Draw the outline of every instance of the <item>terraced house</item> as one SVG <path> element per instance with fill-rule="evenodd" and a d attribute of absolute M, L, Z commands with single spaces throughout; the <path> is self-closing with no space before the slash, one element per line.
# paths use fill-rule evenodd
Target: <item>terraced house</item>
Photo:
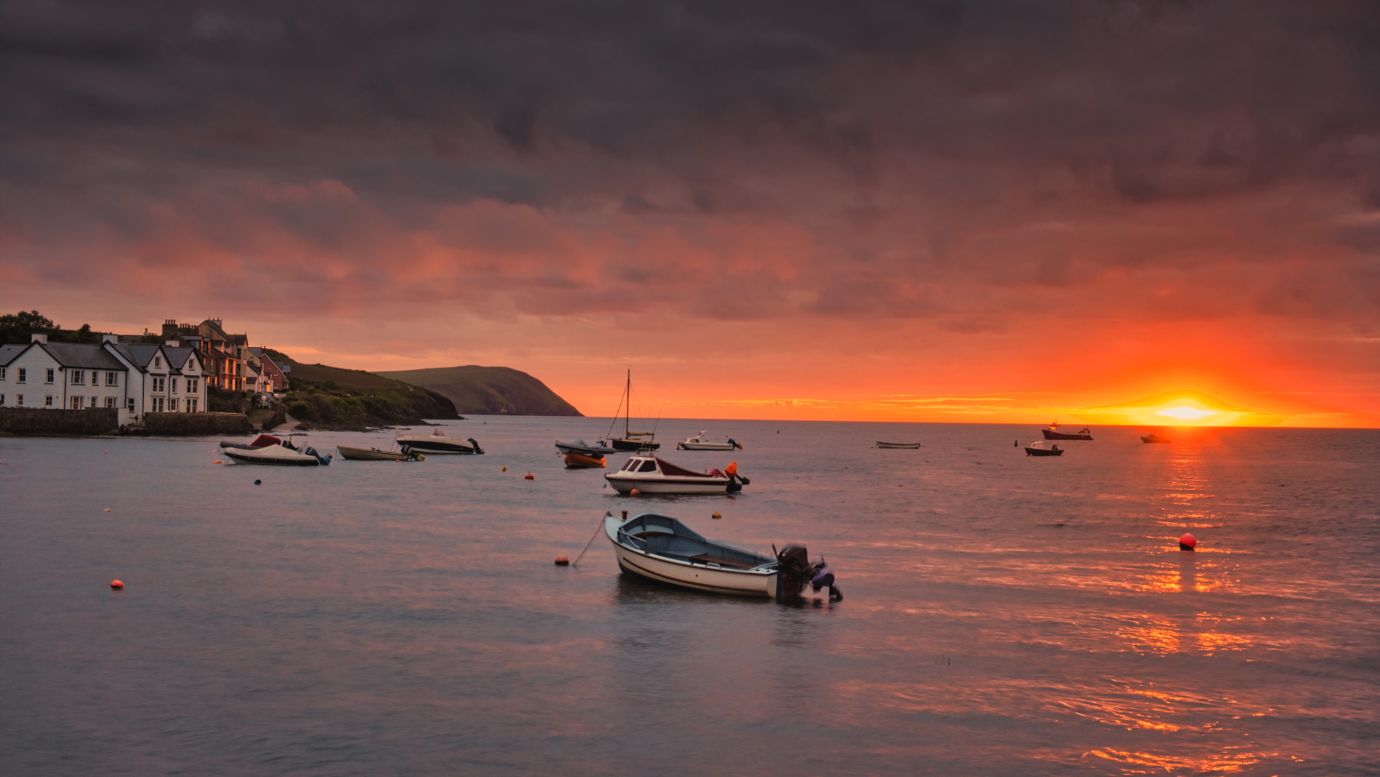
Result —
<path fill-rule="evenodd" d="M 206 409 L 206 389 L 201 360 L 193 349 L 179 346 L 117 344 L 115 336 L 108 336 L 99 344 L 49 343 L 43 334 L 36 334 L 28 345 L 0 345 L 0 407 L 81 410 L 91 408 L 116 409 L 120 425 L 140 421 L 148 412 L 200 412 Z"/>

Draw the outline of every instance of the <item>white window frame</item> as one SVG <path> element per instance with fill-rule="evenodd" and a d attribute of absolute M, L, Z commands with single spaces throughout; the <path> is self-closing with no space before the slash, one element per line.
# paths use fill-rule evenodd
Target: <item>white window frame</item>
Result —
<path fill-rule="evenodd" d="M 26 383 L 27 373 L 26 368 L 20 367 L 17 372 L 17 378 L 16 382 L 21 384 Z"/>
<path fill-rule="evenodd" d="M 44 406 L 47 407 L 52 407 L 54 398 L 50 393 L 49 395 L 45 395 L 45 399 Z"/>
<path fill-rule="evenodd" d="M 85 379 L 84 370 L 78 369 L 74 369 L 70 374 L 69 380 L 72 385 L 85 385 Z"/>
<path fill-rule="evenodd" d="M 106 378 L 106 387 L 114 387 L 118 385 L 117 375 L 117 371 L 108 371 Z"/>
<path fill-rule="evenodd" d="M 24 407 L 24 394 L 16 394 L 16 407 Z"/>
<path fill-rule="evenodd" d="M 53 384 L 55 381 L 55 370 L 52 368 L 46 368 L 45 375 L 45 384 Z"/>

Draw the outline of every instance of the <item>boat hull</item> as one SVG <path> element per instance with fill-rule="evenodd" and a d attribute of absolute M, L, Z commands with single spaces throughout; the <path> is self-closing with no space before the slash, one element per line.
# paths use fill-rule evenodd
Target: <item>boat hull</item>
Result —
<path fill-rule="evenodd" d="M 656 582 L 677 587 L 716 594 L 774 599 L 776 595 L 778 571 L 773 570 L 741 570 L 724 568 L 711 564 L 694 563 L 659 556 L 626 547 L 617 541 L 617 531 L 622 522 L 619 518 L 610 515 L 605 517 L 605 531 L 614 549 L 620 568 L 623 572 Z"/>
<path fill-rule="evenodd" d="M 336 446 L 342 458 L 350 460 L 369 461 L 404 461 L 410 458 L 407 454 L 395 451 L 385 451 L 374 448 L 366 449 L 343 446 Z"/>
<path fill-rule="evenodd" d="M 677 444 L 677 449 L 688 451 L 732 451 L 738 449 L 734 445 L 727 443 L 713 443 L 691 442 L 682 441 Z"/>
<path fill-rule="evenodd" d="M 1059 456 L 1063 454 L 1063 450 L 1048 449 L 1040 448 L 1026 447 L 1025 450 L 1027 456 L 1035 456 L 1039 457 L 1044 456 Z"/>
<path fill-rule="evenodd" d="M 921 443 L 907 443 L 887 442 L 877 441 L 874 446 L 879 449 L 898 449 L 915 450 L 921 448 Z"/>
<path fill-rule="evenodd" d="M 554 444 L 559 454 L 581 454 L 596 457 L 615 452 L 614 447 L 599 445 L 593 445 L 574 443 L 564 443 L 558 441 Z"/>
<path fill-rule="evenodd" d="M 1169 443 L 1171 439 L 1154 435 L 1145 435 L 1141 437 L 1141 441 L 1148 444 L 1157 443 Z"/>
<path fill-rule="evenodd" d="M 1055 431 L 1048 429 L 1043 429 L 1042 432 L 1045 440 L 1076 440 L 1089 441 L 1093 440 L 1091 433 L 1086 432 L 1070 433 Z"/>
<path fill-rule="evenodd" d="M 605 475 L 606 480 L 619 494 L 629 494 L 634 487 L 642 494 L 681 495 L 721 495 L 727 493 L 730 479 L 706 476 L 702 478 L 670 476 L 656 477 L 638 477 L 638 473 L 613 472 Z"/>
<path fill-rule="evenodd" d="M 289 451 L 286 452 L 293 455 L 271 454 L 263 449 L 248 449 L 226 448 L 222 452 L 235 461 L 242 464 L 270 465 L 279 466 L 320 466 L 321 463 L 315 456 Z"/>
<path fill-rule="evenodd" d="M 418 435 L 416 436 L 400 437 L 395 440 L 400 446 L 405 445 L 413 450 L 430 454 L 447 455 L 470 455 L 482 453 L 478 447 L 467 441 L 437 436 Z"/>
<path fill-rule="evenodd" d="M 587 455 L 582 453 L 570 452 L 565 455 L 564 459 L 565 467 L 569 469 L 598 468 L 604 468 L 606 465 L 606 461 L 603 457 Z"/>
<path fill-rule="evenodd" d="M 633 439 L 619 438 L 615 438 L 610 441 L 611 446 L 617 451 L 627 451 L 629 452 L 659 450 L 660 443 L 650 442 L 646 442 Z"/>

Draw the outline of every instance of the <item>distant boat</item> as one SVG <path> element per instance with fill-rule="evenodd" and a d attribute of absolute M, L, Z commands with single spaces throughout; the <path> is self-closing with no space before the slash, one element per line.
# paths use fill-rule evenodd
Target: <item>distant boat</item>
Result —
<path fill-rule="evenodd" d="M 228 447 L 223 449 L 224 454 L 240 464 L 278 465 L 283 466 L 313 466 L 328 465 L 331 460 L 330 454 L 319 454 L 314 448 L 309 447 L 299 450 L 287 443 L 277 445 L 271 444 L 255 448 Z"/>
<path fill-rule="evenodd" d="M 879 449 L 903 449 L 914 450 L 921 448 L 921 443 L 917 442 L 894 442 L 876 441 L 875 447 Z"/>
<path fill-rule="evenodd" d="M 1047 447 L 1043 441 L 1035 441 L 1025 446 L 1025 452 L 1027 456 L 1059 456 L 1065 452 L 1055 443 Z"/>
<path fill-rule="evenodd" d="M 694 451 L 729 451 L 742 448 L 743 447 L 732 438 L 728 438 L 723 442 L 710 441 L 705 436 L 705 431 L 700 431 L 699 433 L 677 443 L 677 448 L 681 450 Z"/>
<path fill-rule="evenodd" d="M 600 456 L 615 452 L 614 448 L 606 444 L 605 440 L 600 440 L 593 444 L 588 443 L 582 439 L 577 439 L 572 442 L 555 441 L 555 447 L 560 454 L 578 453 L 588 456 Z"/>
<path fill-rule="evenodd" d="M 1169 443 L 1173 440 L 1167 435 L 1153 432 L 1142 436 L 1140 438 L 1143 443 Z"/>
<path fill-rule="evenodd" d="M 606 437 L 607 442 L 617 451 L 654 451 L 659 449 L 659 444 L 654 441 L 655 432 L 635 432 L 630 430 L 631 381 L 629 368 L 626 379 L 625 388 L 619 404 L 619 409 L 624 411 L 625 428 L 623 437 L 612 437 L 612 430 L 618 416 L 617 411 Z"/>
<path fill-rule="evenodd" d="M 603 528 L 613 547 L 621 571 L 651 581 L 704 592 L 728 595 L 764 597 L 785 602 L 798 601 L 807 586 L 817 592 L 827 586 L 831 600 L 842 600 L 842 593 L 835 584 L 835 577 L 822 559 L 811 564 L 806 547 L 799 545 L 787 545 L 773 557 L 734 547 L 718 541 L 708 540 L 673 517 L 648 513 L 628 519 L 625 511 L 622 518 L 606 512 Z"/>
<path fill-rule="evenodd" d="M 343 459 L 367 461 L 424 461 L 425 455 L 406 446 L 399 451 L 385 451 L 375 447 L 367 448 L 358 448 L 338 445 L 337 449 Z"/>
<path fill-rule="evenodd" d="M 432 454 L 483 454 L 484 452 L 473 438 L 462 439 L 443 436 L 438 430 L 430 435 L 410 435 L 397 437 L 396 441 L 400 446 L 405 446 L 414 450 Z"/>
<path fill-rule="evenodd" d="M 1090 441 L 1094 439 L 1089 428 L 1085 427 L 1077 432 L 1065 432 L 1059 431 L 1057 422 L 1041 430 L 1045 440 L 1081 440 Z"/>
<path fill-rule="evenodd" d="M 633 455 L 619 471 L 607 473 L 604 478 L 619 494 L 628 494 L 635 488 L 642 494 L 672 494 L 705 495 L 735 493 L 751 481 L 737 475 L 736 463 L 730 463 L 725 471 L 698 472 L 678 466 L 653 455 Z"/>
<path fill-rule="evenodd" d="M 605 458 L 601 456 L 598 457 L 578 452 L 569 452 L 564 455 L 565 468 L 570 469 L 593 468 L 605 468 L 607 463 Z"/>

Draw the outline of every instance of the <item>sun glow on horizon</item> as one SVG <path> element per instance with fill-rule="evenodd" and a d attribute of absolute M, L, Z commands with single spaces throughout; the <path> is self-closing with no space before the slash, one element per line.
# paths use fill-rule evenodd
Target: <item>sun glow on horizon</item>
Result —
<path fill-rule="evenodd" d="M 1156 411 L 1155 415 L 1171 418 L 1182 421 L 1199 421 L 1217 415 L 1219 411 L 1208 409 L 1186 404 L 1180 404 L 1169 407 L 1162 408 Z"/>

